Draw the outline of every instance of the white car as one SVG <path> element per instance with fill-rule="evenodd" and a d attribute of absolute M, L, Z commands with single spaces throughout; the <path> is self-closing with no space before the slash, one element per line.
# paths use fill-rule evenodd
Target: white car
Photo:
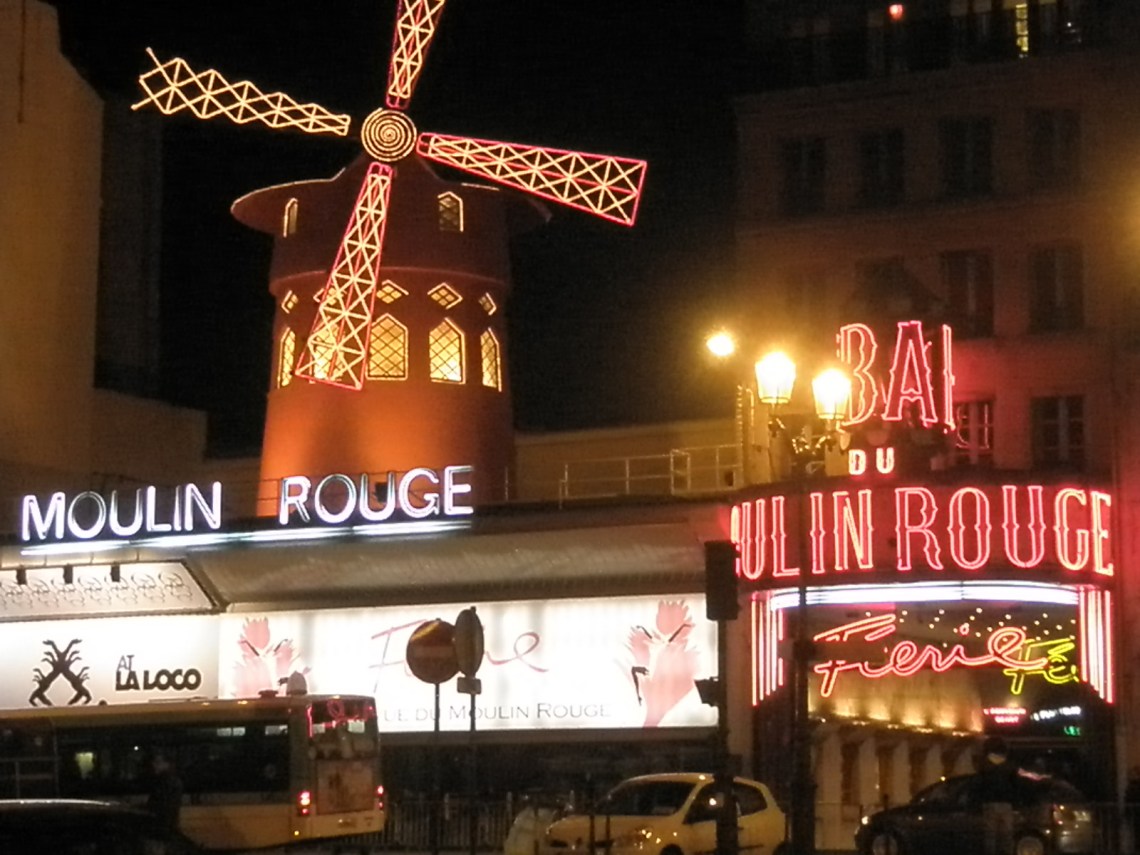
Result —
<path fill-rule="evenodd" d="M 542 855 L 700 855 L 716 851 L 716 830 L 720 801 L 711 773 L 669 773 L 640 776 L 626 780 L 609 792 L 596 806 L 591 815 L 571 815 L 554 822 L 544 833 Z M 785 818 L 765 784 L 736 777 L 733 784 L 738 816 L 739 852 L 743 855 L 785 855 Z"/>

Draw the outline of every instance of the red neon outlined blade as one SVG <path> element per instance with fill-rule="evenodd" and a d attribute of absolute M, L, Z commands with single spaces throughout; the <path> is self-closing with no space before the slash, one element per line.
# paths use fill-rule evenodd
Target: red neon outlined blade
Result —
<path fill-rule="evenodd" d="M 328 281 L 323 291 L 311 331 L 295 372 L 298 377 L 330 385 L 359 390 L 363 386 L 375 294 L 383 246 L 388 201 L 394 170 L 389 165 L 373 162 L 367 172 Z"/>
<path fill-rule="evenodd" d="M 264 93 L 249 81 L 230 82 L 212 68 L 197 73 L 180 57 L 161 62 L 151 49 L 146 48 L 155 68 L 139 76 L 138 83 L 147 96 L 132 106 L 133 111 L 152 103 L 166 116 L 186 109 L 202 120 L 223 116 L 238 124 L 260 122 L 272 128 L 291 127 L 310 133 L 330 133 L 346 137 L 352 118 L 344 114 L 335 114 L 314 103 L 300 104 L 282 92 Z"/>
<path fill-rule="evenodd" d="M 389 108 L 402 110 L 406 109 L 423 68 L 424 62 L 441 13 L 446 0 L 400 0 L 397 15 L 388 80 L 386 103 Z"/>
<path fill-rule="evenodd" d="M 419 138 L 416 149 L 421 156 L 513 188 L 520 190 L 627 225 L 634 223 L 647 165 L 644 161 L 549 148 L 428 133 Z"/>

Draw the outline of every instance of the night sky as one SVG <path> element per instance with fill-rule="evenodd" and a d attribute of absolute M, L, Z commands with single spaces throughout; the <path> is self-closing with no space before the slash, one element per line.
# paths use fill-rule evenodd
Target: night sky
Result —
<path fill-rule="evenodd" d="M 729 385 L 702 353 L 703 335 L 712 324 L 731 318 L 733 141 L 730 93 L 739 32 L 730 0 L 449 0 L 409 113 L 420 129 L 643 158 L 650 163 L 638 221 L 632 229 L 555 205 L 550 225 L 518 239 L 512 248 L 515 288 L 509 310 L 516 427 L 525 431 L 556 430 L 724 415 L 730 411 Z M 289 180 L 330 176 L 358 152 L 356 142 L 183 117 L 163 118 L 164 188 L 162 289 L 163 397 L 211 412 L 211 447 L 218 453 L 255 453 L 259 444 L 268 371 L 272 307 L 267 290 L 269 239 L 236 223 L 228 213 L 232 200 L 257 187 Z M 214 67 L 231 80 L 243 79 L 353 116 L 354 124 L 382 103 L 396 0 L 249 0 L 185 3 L 172 0 L 58 0 L 65 50 L 100 90 L 136 100 L 135 77 L 149 67 L 143 49 L 151 45 L 160 56 L 182 55 L 196 68 Z"/>

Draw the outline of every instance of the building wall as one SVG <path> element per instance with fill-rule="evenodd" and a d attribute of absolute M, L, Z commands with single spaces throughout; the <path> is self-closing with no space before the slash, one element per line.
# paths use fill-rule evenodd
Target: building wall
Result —
<path fill-rule="evenodd" d="M 994 401 L 991 461 L 971 476 L 981 482 L 998 482 L 1006 471 L 1048 470 L 1075 479 L 1113 479 L 1116 562 L 1117 620 L 1128 626 L 1138 617 L 1133 568 L 1139 556 L 1134 534 L 1140 465 L 1130 439 L 1135 399 L 1136 285 L 1140 264 L 1140 113 L 1127 95 L 1140 81 L 1140 66 L 1128 52 L 1104 49 L 1033 58 L 1028 61 L 969 66 L 743 96 L 738 100 L 739 176 L 738 267 L 743 316 L 764 318 L 763 331 L 809 361 L 833 354 L 833 331 L 844 323 L 874 315 L 911 316 L 955 327 L 956 401 Z M 1081 322 L 1066 330 L 1035 331 L 1031 316 L 1035 251 L 1068 243 L 1081 248 Z M 989 192 L 950 199 L 944 185 L 943 120 L 969 117 L 988 118 L 992 132 L 992 185 Z M 1031 141 L 1035 113 L 1066 110 L 1079 117 L 1079 180 L 1045 190 L 1035 185 Z M 992 258 L 993 331 L 970 338 L 945 277 L 944 253 L 983 250 Z M 1083 400 L 1083 461 L 1054 467 L 1034 458 L 1034 398 L 1077 396 Z M 874 208 L 861 198 L 864 135 L 898 128 L 902 136 L 902 197 L 892 204 Z M 1118 780 L 1140 757 L 1137 692 L 1133 677 L 1140 647 L 1122 632 L 1117 673 L 1116 752 Z M 822 140 L 822 196 L 819 208 L 791 213 L 782 194 L 794 141 Z M 889 795 L 868 786 L 858 757 L 843 767 L 840 748 L 817 733 L 817 780 L 850 773 L 858 779 L 844 788 L 830 787 L 830 798 L 844 790 L 861 805 Z M 912 306 L 871 301 L 861 270 L 894 258 Z M 821 803 L 820 846 L 846 845 L 855 816 Z M 936 454 L 932 469 L 951 465 L 953 453 Z M 891 802 L 910 796 L 910 792 L 890 792 Z"/>
<path fill-rule="evenodd" d="M 90 456 L 96 279 L 98 252 L 101 100 L 59 53 L 55 10 L 41 3 L 25 4 L 9 0 L 0 5 L 0 182 L 0 232 L 5 250 L 0 254 L 0 312 L 5 333 L 0 338 L 0 396 L 4 408 L 0 423 L 0 458 L 25 465 L 65 470 Z"/>
<path fill-rule="evenodd" d="M 131 479 L 162 482 L 189 478 L 204 449 L 204 414 L 95 389 L 95 343 L 100 239 L 104 109 L 99 96 L 60 53 L 56 10 L 45 3 L 1 0 L 0 9 L 0 215 L 0 497 L 5 497 L 0 527 L 13 531 L 13 498 L 25 492 L 67 489 Z"/>

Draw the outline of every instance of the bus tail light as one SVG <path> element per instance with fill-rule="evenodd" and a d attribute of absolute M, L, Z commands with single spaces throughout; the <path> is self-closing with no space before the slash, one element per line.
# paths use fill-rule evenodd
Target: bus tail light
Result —
<path fill-rule="evenodd" d="M 312 795 L 310 790 L 304 790 L 298 793 L 297 800 L 297 814 L 302 817 L 310 815 L 312 808 Z"/>
<path fill-rule="evenodd" d="M 385 809 L 384 792 L 384 786 L 379 784 L 376 788 L 376 809 L 382 811 Z"/>

